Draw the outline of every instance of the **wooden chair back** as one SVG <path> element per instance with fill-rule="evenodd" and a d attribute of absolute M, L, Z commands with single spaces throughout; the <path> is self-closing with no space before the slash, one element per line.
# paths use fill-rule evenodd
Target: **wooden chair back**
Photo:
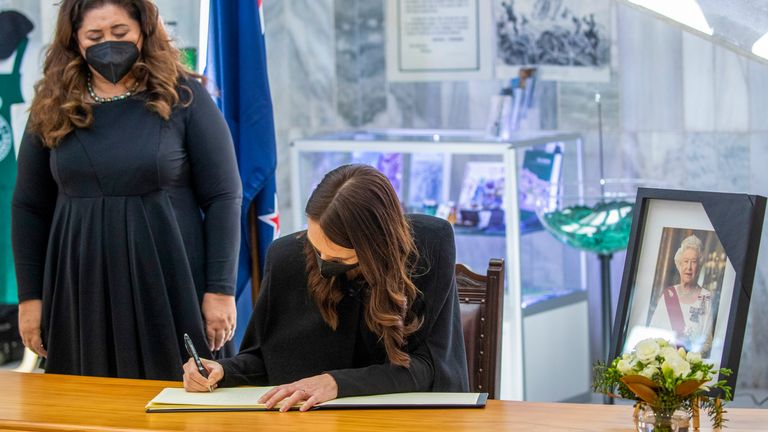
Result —
<path fill-rule="evenodd" d="M 501 346 L 501 334 L 503 314 L 504 260 L 491 258 L 486 275 L 474 273 L 462 264 L 456 264 L 456 278 L 469 375 L 470 392 L 487 392 L 490 399 L 498 399 L 500 390 Z"/>

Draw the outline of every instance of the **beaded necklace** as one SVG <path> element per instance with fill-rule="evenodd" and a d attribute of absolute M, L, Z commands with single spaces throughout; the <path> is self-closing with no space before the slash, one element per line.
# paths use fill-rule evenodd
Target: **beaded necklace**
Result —
<path fill-rule="evenodd" d="M 111 102 L 119 100 L 123 100 L 133 95 L 138 87 L 138 82 L 135 87 L 122 94 L 111 97 L 106 97 L 104 98 L 96 95 L 93 89 L 91 76 L 89 75 L 87 82 L 87 90 L 92 100 L 99 104 L 104 103 Z"/>

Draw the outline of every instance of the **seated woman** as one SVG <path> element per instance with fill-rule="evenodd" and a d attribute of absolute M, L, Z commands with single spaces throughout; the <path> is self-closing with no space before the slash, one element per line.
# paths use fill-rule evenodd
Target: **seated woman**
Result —
<path fill-rule="evenodd" d="M 282 412 L 299 403 L 303 412 L 316 404 L 340 397 L 402 392 L 427 391 L 457 392 L 468 391 L 468 377 L 454 273 L 455 249 L 452 227 L 442 219 L 421 215 L 403 215 L 396 193 L 387 178 L 372 167 L 361 165 L 345 165 L 328 173 L 314 191 L 307 204 L 308 230 L 275 240 L 269 250 L 260 294 L 238 355 L 218 362 L 202 360 L 209 373 L 208 379 L 200 375 L 192 359 L 184 365 L 184 386 L 187 391 L 208 391 L 210 386 L 275 385 L 259 402 L 271 409 L 279 403 Z"/>

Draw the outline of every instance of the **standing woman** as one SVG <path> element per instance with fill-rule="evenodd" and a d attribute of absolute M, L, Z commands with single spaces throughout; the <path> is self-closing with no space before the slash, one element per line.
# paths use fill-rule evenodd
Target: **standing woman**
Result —
<path fill-rule="evenodd" d="M 25 345 L 46 359 L 45 372 L 103 376 L 158 379 L 180 379 L 185 355 L 181 334 L 188 333 L 199 348 L 221 349 L 234 333 L 235 315 L 234 287 L 239 236 L 241 189 L 231 138 L 226 123 L 195 75 L 184 68 L 161 23 L 156 6 L 150 0 L 64 0 L 60 7 L 55 36 L 46 56 L 43 79 L 38 83 L 18 161 L 18 178 L 13 200 L 12 233 L 20 300 L 20 329 Z"/>

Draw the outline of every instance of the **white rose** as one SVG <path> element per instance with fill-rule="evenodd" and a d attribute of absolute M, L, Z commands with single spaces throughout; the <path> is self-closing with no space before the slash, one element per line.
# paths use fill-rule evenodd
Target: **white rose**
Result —
<path fill-rule="evenodd" d="M 668 346 L 667 347 L 663 347 L 661 350 L 661 355 L 664 359 L 668 361 L 674 359 L 681 359 L 681 358 L 678 352 L 674 347 Z"/>
<path fill-rule="evenodd" d="M 676 355 L 672 357 L 665 357 L 665 361 L 662 363 L 662 371 L 664 371 L 665 375 L 671 374 L 674 377 L 684 377 L 688 375 L 691 371 L 690 364 Z"/>
<path fill-rule="evenodd" d="M 689 375 L 691 371 L 691 367 L 689 363 L 685 360 L 684 359 L 680 359 L 677 363 L 676 367 L 672 368 L 677 374 L 677 375 L 681 377 L 685 377 Z"/>
<path fill-rule="evenodd" d="M 668 341 L 666 339 L 660 338 L 656 338 L 655 340 L 659 346 L 660 347 L 665 347 L 669 345 Z"/>
<path fill-rule="evenodd" d="M 639 374 L 649 379 L 653 379 L 653 375 L 658 371 L 658 368 L 654 366 L 648 365 L 650 366 L 646 366 L 643 370 L 639 372 Z"/>
<path fill-rule="evenodd" d="M 637 358 L 644 363 L 653 360 L 659 353 L 660 349 L 659 345 L 656 340 L 652 339 L 645 339 L 637 344 L 635 349 Z"/>
<path fill-rule="evenodd" d="M 616 368 L 621 374 L 626 375 L 633 371 L 631 370 L 633 369 L 632 365 L 629 361 L 625 359 L 621 359 L 617 364 Z"/>
<path fill-rule="evenodd" d="M 688 361 L 688 362 L 692 364 L 701 362 L 702 360 L 701 354 L 698 352 L 688 352 L 686 357 Z"/>
<path fill-rule="evenodd" d="M 678 353 L 682 359 L 686 359 L 686 355 L 687 355 L 685 350 L 684 347 L 680 347 L 679 349 L 678 347 Z"/>

